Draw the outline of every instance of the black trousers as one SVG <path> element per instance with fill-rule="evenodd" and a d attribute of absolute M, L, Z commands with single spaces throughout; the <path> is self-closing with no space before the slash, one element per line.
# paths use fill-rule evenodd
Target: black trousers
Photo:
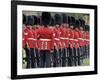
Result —
<path fill-rule="evenodd" d="M 60 67 L 61 65 L 61 63 L 60 58 L 61 60 L 60 53 L 60 49 L 54 49 L 53 58 L 53 67 Z"/>
<path fill-rule="evenodd" d="M 37 68 L 38 67 L 37 60 L 37 56 L 36 49 L 34 48 L 30 48 L 29 55 L 30 53 L 30 56 L 31 68 Z"/>
<path fill-rule="evenodd" d="M 36 52 L 37 63 L 37 67 L 40 68 L 41 64 L 40 57 L 40 50 L 36 48 L 35 50 Z"/>
<path fill-rule="evenodd" d="M 81 65 L 81 61 L 82 53 L 81 47 L 79 48 L 77 48 L 78 58 L 78 65 L 80 66 Z"/>
<path fill-rule="evenodd" d="M 87 49 L 88 51 L 87 56 L 89 59 L 90 55 L 90 46 L 88 44 Z"/>
<path fill-rule="evenodd" d="M 89 50 L 89 46 L 85 46 L 85 52 L 86 50 L 85 57 L 85 58 L 89 58 L 90 55 Z"/>
<path fill-rule="evenodd" d="M 73 52 L 73 48 L 70 48 L 69 46 L 68 51 L 68 66 L 72 66 L 73 57 L 72 56 Z"/>
<path fill-rule="evenodd" d="M 62 67 L 67 66 L 68 66 L 68 48 L 63 48 L 62 51 Z"/>
<path fill-rule="evenodd" d="M 74 47 L 73 50 L 73 65 L 76 66 L 77 66 L 77 60 L 78 62 L 77 55 L 77 48 Z"/>
<path fill-rule="evenodd" d="M 53 54 L 49 52 L 51 51 L 42 50 L 40 52 L 40 66 L 41 68 L 48 67 L 52 67 L 53 61 Z"/>
<path fill-rule="evenodd" d="M 24 47 L 26 54 L 26 58 L 25 59 L 27 63 L 27 64 L 26 68 L 30 68 L 30 58 L 29 54 L 29 50 L 25 45 L 25 49 Z"/>

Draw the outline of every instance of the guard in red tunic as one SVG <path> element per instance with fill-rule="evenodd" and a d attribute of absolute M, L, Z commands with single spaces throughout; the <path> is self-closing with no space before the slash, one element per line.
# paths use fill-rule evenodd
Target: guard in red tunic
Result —
<path fill-rule="evenodd" d="M 51 53 L 54 48 L 54 34 L 53 30 L 49 28 L 49 26 L 51 19 L 51 14 L 48 12 L 43 12 L 42 15 L 41 20 L 42 24 L 44 27 L 39 29 L 38 32 L 38 38 L 39 42 L 38 40 L 39 43 L 40 55 L 41 67 L 51 67 L 52 65 L 51 66 L 52 62 L 52 53 Z"/>
<path fill-rule="evenodd" d="M 26 15 L 23 14 L 23 33 L 22 37 L 23 35 L 22 40 L 22 44 L 23 50 L 25 48 L 26 40 L 25 39 L 24 30 L 26 23 Z"/>
<path fill-rule="evenodd" d="M 67 16 L 66 26 L 66 30 L 65 43 L 65 47 L 66 51 L 65 49 L 66 55 L 66 66 L 70 66 L 68 65 L 72 62 L 70 62 L 70 58 L 69 53 L 70 55 L 69 50 L 69 43 L 70 31 L 69 33 L 70 29 L 69 26 L 70 28 L 70 16 Z"/>
<path fill-rule="evenodd" d="M 87 55 L 87 51 L 86 44 L 87 46 L 86 41 L 86 37 L 87 33 L 85 32 L 87 32 L 86 27 L 87 29 L 87 25 L 85 25 L 84 34 L 84 54 L 85 52 Z M 85 60 L 85 55 L 84 58 Z"/>
<path fill-rule="evenodd" d="M 85 53 L 86 53 L 85 57 L 88 58 L 89 58 L 89 46 L 90 40 L 89 29 L 89 25 L 85 25 L 85 39 L 84 37 L 85 45 Z"/>
<path fill-rule="evenodd" d="M 74 51 L 75 53 L 74 46 L 74 31 L 75 19 L 76 18 L 72 17 L 70 19 L 70 24 L 69 35 L 68 33 L 69 37 L 69 59 L 68 66 L 73 66 L 74 64 Z"/>
<path fill-rule="evenodd" d="M 74 55 L 74 60 L 75 66 L 80 65 L 80 54 L 78 53 L 80 53 L 79 49 L 80 45 L 79 47 L 79 40 L 78 42 L 79 36 L 79 27 L 80 23 L 79 20 L 76 20 L 75 22 L 75 26 L 74 30 L 75 28 L 74 35 L 74 44 L 75 42 L 74 47 L 75 50 Z"/>
<path fill-rule="evenodd" d="M 82 20 L 82 25 L 83 29 L 82 34 L 83 43 L 82 45 L 83 51 L 82 62 L 83 64 L 83 60 L 84 60 L 86 55 L 85 42 L 85 20 Z"/>
<path fill-rule="evenodd" d="M 40 18 L 42 17 L 37 16 L 39 17 L 34 17 L 35 23 L 34 21 L 34 25 L 35 29 L 33 30 L 35 35 L 36 40 L 37 38 L 36 42 L 36 46 L 35 51 L 36 49 L 37 62 L 39 68 L 41 65 L 40 56 L 40 52 L 38 44 L 38 38 L 37 40 L 38 36 L 38 32 L 39 28 L 41 28 Z"/>
<path fill-rule="evenodd" d="M 30 68 L 30 60 L 29 56 L 30 58 L 29 53 L 29 47 L 27 39 L 28 39 L 28 33 L 30 29 L 28 25 L 27 18 L 29 18 L 25 15 L 23 15 L 23 25 L 24 23 L 23 28 L 23 36 L 22 34 L 23 38 L 22 44 L 23 42 L 23 47 L 26 53 L 26 58 L 23 59 L 27 62 L 26 68 Z"/>
<path fill-rule="evenodd" d="M 68 38 L 69 30 L 68 26 L 69 28 L 68 20 L 68 16 L 67 15 L 63 13 L 62 16 L 62 25 L 60 29 L 61 33 L 60 40 L 61 38 L 62 48 L 63 48 L 62 53 L 62 66 L 67 66 L 68 64 L 68 45 L 69 39 Z"/>
<path fill-rule="evenodd" d="M 55 27 L 54 31 L 55 35 L 54 40 L 54 67 L 60 67 L 61 65 L 61 60 L 60 51 L 61 47 L 60 36 L 60 29 L 59 28 L 61 24 L 61 16 L 59 14 L 55 14 L 54 18 L 55 22 Z"/>
<path fill-rule="evenodd" d="M 69 41 L 69 34 L 70 36 L 69 31 L 70 30 L 69 26 L 70 22 L 69 24 L 70 20 L 70 16 L 67 16 L 66 25 L 66 35 L 65 40 L 66 38 L 65 45 L 67 49 L 67 53 L 68 53 Z"/>
<path fill-rule="evenodd" d="M 31 55 L 30 53 L 31 57 L 31 67 L 34 68 L 40 67 L 39 66 L 38 58 L 38 54 L 37 47 L 38 49 L 37 42 L 37 29 L 36 29 L 38 22 L 37 16 L 32 15 L 33 22 L 31 28 L 31 30 L 30 30 L 32 33 L 32 38 L 28 38 L 31 40 L 29 40 L 30 44 L 34 47 L 31 48 Z M 31 43 L 31 41 L 32 41 L 32 42 Z"/>
<path fill-rule="evenodd" d="M 79 34 L 79 38 L 78 39 L 80 47 L 80 66 L 83 62 L 84 56 L 84 26 L 85 22 L 83 25 L 83 20 L 81 19 L 79 19 L 80 21 Z"/>
<path fill-rule="evenodd" d="M 31 68 L 36 68 L 37 66 L 36 52 L 35 49 L 36 45 L 33 43 L 36 43 L 36 38 L 34 36 L 36 35 L 34 34 L 33 33 L 32 29 L 31 29 L 33 25 L 34 25 L 34 21 L 32 16 L 28 16 L 27 20 L 28 24 L 27 25 L 30 29 L 28 29 L 27 34 L 28 38 L 27 36 L 27 41 L 29 48 L 29 55 L 31 64 Z"/>

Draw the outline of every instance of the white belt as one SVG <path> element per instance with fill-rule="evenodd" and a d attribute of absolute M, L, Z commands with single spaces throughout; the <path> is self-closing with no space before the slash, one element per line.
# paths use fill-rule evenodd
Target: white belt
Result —
<path fill-rule="evenodd" d="M 79 41 L 76 39 L 69 38 L 69 40 L 70 40 Z"/>
<path fill-rule="evenodd" d="M 90 41 L 89 39 L 85 39 L 83 40 Z"/>
<path fill-rule="evenodd" d="M 75 39 L 73 40 L 77 41 L 79 40 Z"/>
<path fill-rule="evenodd" d="M 24 33 L 24 35 L 28 35 L 28 33 Z"/>
<path fill-rule="evenodd" d="M 80 40 L 85 40 L 82 38 L 77 38 Z"/>
<path fill-rule="evenodd" d="M 68 38 L 60 37 L 60 39 L 70 39 Z"/>
<path fill-rule="evenodd" d="M 59 40 L 59 38 L 54 38 L 55 40 Z"/>
<path fill-rule="evenodd" d="M 51 41 L 51 39 L 39 39 L 42 41 Z"/>
<path fill-rule="evenodd" d="M 38 40 L 33 38 L 32 38 L 28 38 L 28 40 Z"/>

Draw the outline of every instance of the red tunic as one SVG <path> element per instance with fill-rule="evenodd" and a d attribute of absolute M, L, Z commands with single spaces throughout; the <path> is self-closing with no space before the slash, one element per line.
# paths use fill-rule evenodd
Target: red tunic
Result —
<path fill-rule="evenodd" d="M 24 27 L 22 34 L 22 41 L 23 49 L 25 47 L 26 43 L 29 43 L 27 42 L 28 36 L 28 32 L 29 28 L 28 27 Z"/>
<path fill-rule="evenodd" d="M 38 37 L 39 35 L 38 40 L 39 38 L 38 42 L 38 45 L 40 50 L 49 50 L 54 49 L 54 34 L 53 30 L 47 27 L 43 27 L 45 28 L 40 28 L 38 31 Z"/>
<path fill-rule="evenodd" d="M 90 45 L 90 37 L 89 33 L 86 33 L 85 38 L 85 42 L 86 46 Z"/>
<path fill-rule="evenodd" d="M 54 30 L 55 37 L 54 38 L 54 46 L 55 46 L 59 49 L 61 47 L 60 42 L 60 32 L 59 28 L 57 29 L 56 27 Z"/>
<path fill-rule="evenodd" d="M 22 47 L 25 48 L 26 41 L 24 33 L 24 31 L 23 29 L 22 36 Z"/>
<path fill-rule="evenodd" d="M 79 39 L 78 37 L 79 44 L 80 46 L 84 46 L 84 35 L 83 31 L 79 31 Z"/>
<path fill-rule="evenodd" d="M 25 40 L 28 44 L 29 48 L 35 48 L 35 46 L 33 44 L 34 40 L 32 30 L 30 30 L 27 26 L 24 30 Z"/>
<path fill-rule="evenodd" d="M 78 41 L 79 36 L 79 32 L 75 30 L 74 33 L 74 37 L 75 41 L 74 39 L 75 47 L 75 48 L 79 48 L 79 39 Z"/>
<path fill-rule="evenodd" d="M 65 48 L 66 46 L 65 42 L 66 44 L 66 28 L 65 28 L 61 26 L 60 29 L 60 34 L 61 32 L 60 37 L 62 48 Z"/>
<path fill-rule="evenodd" d="M 70 47 L 69 46 L 69 36 L 68 33 L 69 35 L 69 30 L 71 29 L 67 28 L 66 29 L 65 41 L 66 48 Z"/>
<path fill-rule="evenodd" d="M 33 45 L 35 49 L 37 47 L 38 49 L 37 42 L 37 30 L 35 29 L 30 30 L 32 31 L 33 35 Z"/>
<path fill-rule="evenodd" d="M 70 29 L 69 30 L 69 35 L 68 33 L 69 39 L 70 48 L 73 48 L 74 46 L 74 30 Z"/>
<path fill-rule="evenodd" d="M 84 32 L 84 45 L 86 45 L 86 32 Z"/>
<path fill-rule="evenodd" d="M 86 45 L 85 40 L 85 30 L 82 35 L 83 41 L 83 46 L 85 46 Z"/>

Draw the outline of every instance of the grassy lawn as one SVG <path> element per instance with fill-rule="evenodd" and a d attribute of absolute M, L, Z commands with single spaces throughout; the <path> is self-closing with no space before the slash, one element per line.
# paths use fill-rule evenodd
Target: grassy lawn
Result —
<path fill-rule="evenodd" d="M 90 64 L 90 59 L 88 58 L 86 59 L 84 59 L 82 66 L 86 66 Z"/>

